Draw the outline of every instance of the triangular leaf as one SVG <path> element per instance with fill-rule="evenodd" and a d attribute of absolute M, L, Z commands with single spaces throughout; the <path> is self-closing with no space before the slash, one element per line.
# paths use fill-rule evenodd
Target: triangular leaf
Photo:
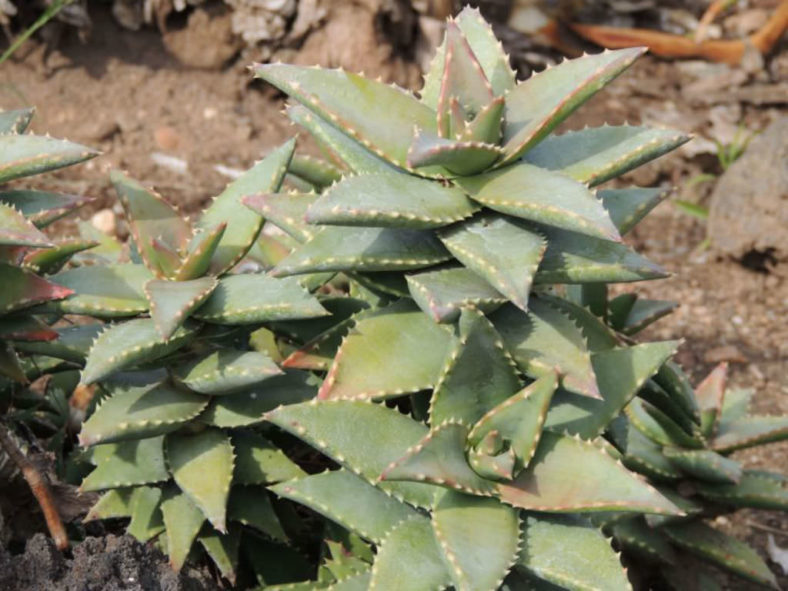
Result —
<path fill-rule="evenodd" d="M 4 314 L 29 307 L 43 302 L 63 299 L 74 293 L 68 287 L 47 281 L 30 272 L 15 266 L 0 263 L 0 283 L 3 287 L 0 293 L 0 313 Z"/>
<path fill-rule="evenodd" d="M 417 269 L 437 264 L 449 260 L 451 256 L 432 232 L 420 230 L 344 226 L 327 226 L 322 228 L 307 242 L 278 264 L 271 274 L 279 276 L 308 273 L 318 271 L 391 271 Z"/>
<path fill-rule="evenodd" d="M 440 138 L 418 130 L 408 153 L 408 164 L 413 168 L 418 169 L 430 166 L 439 166 L 456 175 L 467 175 L 479 173 L 492 165 L 502 155 L 502 150 L 494 145 L 476 141 L 464 141 Z"/>
<path fill-rule="evenodd" d="M 205 520 L 203 513 L 186 494 L 175 492 L 175 486 L 166 491 L 161 507 L 167 535 L 167 551 L 169 556 L 170 564 L 175 571 L 179 571 L 185 562 L 188 554 Z"/>
<path fill-rule="evenodd" d="M 22 246 L 40 248 L 45 248 L 53 246 L 52 240 L 44 234 L 19 211 L 14 206 L 0 203 L 0 245 L 5 246 Z"/>
<path fill-rule="evenodd" d="M 595 186 L 620 175 L 668 152 L 688 141 L 690 137 L 679 132 L 663 129 L 629 126 L 600 126 L 551 136 L 545 139 L 525 155 L 525 160 L 540 167 L 559 171 L 563 174 L 580 182 Z"/>
<path fill-rule="evenodd" d="M 433 529 L 449 565 L 456 588 L 460 590 L 494 589 L 498 587 L 516 559 L 519 550 L 520 526 L 517 511 L 493 499 L 479 498 L 448 490 L 437 503 L 432 516 Z"/>
<path fill-rule="evenodd" d="M 186 281 L 173 281 L 153 279 L 145 283 L 144 290 L 149 303 L 150 313 L 160 337 L 165 340 L 170 339 L 174 332 L 178 329 L 194 310 L 203 304 L 219 283 L 215 277 L 205 277 Z"/>
<path fill-rule="evenodd" d="M 534 275 L 545 250 L 545 242 L 542 236 L 524 228 L 510 218 L 500 216 L 484 215 L 455 226 L 441 233 L 440 238 L 449 251 L 467 267 L 480 275 L 518 307 L 526 309 L 529 294 Z"/>
<path fill-rule="evenodd" d="M 383 481 L 392 481 L 403 480 L 425 482 L 480 496 L 489 496 L 493 488 L 493 483 L 482 478 L 472 470 L 466 459 L 466 442 L 469 431 L 469 427 L 461 423 L 448 421 L 436 426 L 415 445 L 409 448 L 402 457 L 390 463 L 382 472 L 379 478 Z"/>
<path fill-rule="evenodd" d="M 64 313 L 73 314 L 85 314 L 100 318 L 131 316 L 147 311 L 149 307 L 143 288 L 145 283 L 153 277 L 144 265 L 128 264 L 118 265 L 96 265 L 79 267 L 64 271 L 52 277 L 52 281 L 75 292 L 72 296 L 56 304 L 56 309 Z"/>
<path fill-rule="evenodd" d="M 432 317 L 437 323 L 452 323 L 459 317 L 461 307 L 473 307 L 485 312 L 490 312 L 508 300 L 481 277 L 469 269 L 462 267 L 412 274 L 406 277 L 411 296 L 424 313 Z"/>
<path fill-rule="evenodd" d="M 163 436 L 101 445 L 93 447 L 91 460 L 97 468 L 82 481 L 81 490 L 90 491 L 155 483 L 169 480 L 169 474 L 165 465 L 163 446 Z"/>
<path fill-rule="evenodd" d="M 208 400 L 205 396 L 179 391 L 166 384 L 154 384 L 145 386 L 116 387 L 112 389 L 112 395 L 98 405 L 95 411 L 83 425 L 79 436 L 80 444 L 84 446 L 156 436 L 173 431 L 194 418 L 207 406 Z"/>
<path fill-rule="evenodd" d="M 569 60 L 532 76 L 508 93 L 506 100 L 504 139 L 504 146 L 507 154 L 504 163 L 516 160 L 544 138 L 559 124 L 594 94 L 622 72 L 644 53 L 643 47 L 614 51 L 608 51 L 595 55 L 587 55 L 577 59 Z"/>
<path fill-rule="evenodd" d="M 222 240 L 227 226 L 227 222 L 222 222 L 211 228 L 207 228 L 203 230 L 197 230 L 187 246 L 187 251 L 173 275 L 173 279 L 180 281 L 186 281 L 201 277 L 209 270 L 211 262 L 218 247 Z"/>
<path fill-rule="evenodd" d="M 254 324 L 271 321 L 319 317 L 327 314 L 316 298 L 303 288 L 295 279 L 289 278 L 279 279 L 260 274 L 245 274 L 224 276 L 206 302 L 195 311 L 193 316 L 199 319 L 220 324 Z"/>
<path fill-rule="evenodd" d="M 404 174 L 387 173 L 383 174 L 369 174 L 347 177 L 321 195 L 317 201 L 311 205 L 306 213 L 306 220 L 311 223 L 353 226 L 375 226 L 420 229 L 441 227 L 471 216 L 478 208 L 459 189 L 444 186 L 436 182 Z"/>
<path fill-rule="evenodd" d="M 197 329 L 197 325 L 188 322 L 177 329 L 169 340 L 162 339 L 152 319 L 143 318 L 112 325 L 99 335 L 90 351 L 82 376 L 82 383 L 90 384 L 103 379 L 117 371 L 160 358 L 173 352 L 190 342 Z"/>
<path fill-rule="evenodd" d="M 288 538 L 273 507 L 268 493 L 263 489 L 250 486 L 233 486 L 228 503 L 228 519 L 256 529 L 273 539 L 288 543 Z"/>
<path fill-rule="evenodd" d="M 389 307 L 360 315 L 353 330 L 345 338 L 320 390 L 319 397 L 325 399 L 380 399 L 416 392 L 434 387 L 438 379 L 452 342 L 452 334 L 444 327 L 436 324 L 411 304 L 403 301 Z"/>
<path fill-rule="evenodd" d="M 329 400 L 304 403 L 280 407 L 266 415 L 266 419 L 281 428 L 295 435 L 353 472 L 374 483 L 389 464 L 400 458 L 428 432 L 426 426 L 394 410 L 381 405 L 361 401 Z M 399 497 L 404 497 L 409 503 L 422 507 L 432 506 L 436 488 L 425 484 L 404 482 L 381 483 L 380 488 Z M 353 429 L 348 429 L 347 425 L 353 425 Z"/>
<path fill-rule="evenodd" d="M 430 406 L 430 424 L 439 425 L 447 420 L 452 419 L 471 425 L 508 398 L 521 387 L 516 368 L 500 337 L 487 319 L 479 311 L 464 309 L 460 319 L 460 339 L 448 360 L 435 387 Z"/>
<path fill-rule="evenodd" d="M 403 589 L 415 591 L 430 591 L 447 587 L 451 582 L 451 577 L 448 569 L 445 565 L 441 548 L 429 522 L 423 519 L 411 519 L 400 523 L 381 543 L 372 570 L 372 577 L 370 581 L 370 588 L 382 591 L 397 591 Z"/>
<path fill-rule="evenodd" d="M 664 447 L 662 453 L 675 465 L 685 473 L 701 480 L 714 483 L 727 484 L 740 482 L 742 474 L 742 467 L 740 463 L 722 456 L 711 450 L 688 450 L 672 447 Z"/>
<path fill-rule="evenodd" d="M 232 441 L 236 456 L 233 477 L 233 482 L 237 484 L 271 484 L 305 476 L 304 471 L 284 454 L 278 447 L 257 433 L 250 431 L 238 431 L 233 434 Z"/>
<path fill-rule="evenodd" d="M 406 504 L 398 501 L 354 474 L 342 470 L 321 473 L 282 483 L 269 488 L 276 494 L 308 506 L 322 515 L 378 545 L 396 525 L 407 519 L 423 519 L 418 512 Z"/>
<path fill-rule="evenodd" d="M 506 214 L 577 232 L 615 241 L 620 239 L 619 233 L 601 201 L 583 185 L 561 174 L 526 163 L 520 162 L 498 170 L 458 180 L 459 184 L 466 190 L 471 198 L 489 208 Z"/>
<path fill-rule="evenodd" d="M 525 521 L 522 552 L 518 561 L 519 566 L 541 579 L 562 588 L 571 589 L 593 589 L 628 590 L 632 588 L 618 555 L 611 547 L 609 542 L 600 531 L 581 518 L 574 516 L 545 516 L 529 515 Z"/>
<path fill-rule="evenodd" d="M 542 377 L 518 393 L 512 396 L 484 415 L 473 427 L 468 437 L 470 444 L 476 446 L 485 436 L 494 431 L 498 432 L 504 441 L 508 442 L 517 459 L 515 472 L 527 466 L 536 450 L 541 434 L 550 401 L 557 386 L 557 378 L 553 372 Z"/>
<path fill-rule="evenodd" d="M 195 435 L 168 435 L 166 441 L 166 451 L 168 463 L 173 477 L 178 486 L 200 509 L 209 521 L 221 532 L 226 531 L 226 513 L 228 497 L 233 474 L 234 455 L 230 439 L 219 430 L 209 429 Z"/>
<path fill-rule="evenodd" d="M 591 356 L 582 333 L 572 320 L 541 299 L 532 298 L 527 314 L 510 306 L 503 307 L 491 315 L 491 320 L 501 335 L 518 366 L 531 377 L 538 377 L 552 371 L 558 372 L 563 388 L 582 395 L 596 398 L 600 397 L 591 361 Z"/>
<path fill-rule="evenodd" d="M 401 167 L 406 167 L 406 155 L 414 126 L 429 131 L 435 131 L 435 112 L 417 101 L 413 96 L 399 88 L 389 86 L 383 83 L 366 79 L 361 76 L 339 70 L 329 70 L 301 67 L 282 64 L 266 64 L 255 67 L 255 75 L 267 81 L 294 98 L 347 135 L 352 137 L 382 158 Z"/>
<path fill-rule="evenodd" d="M 257 238 L 263 224 L 263 218 L 250 212 L 242 206 L 242 198 L 251 194 L 277 192 L 280 186 L 295 149 L 295 140 L 290 140 L 275 149 L 241 176 L 228 185 L 203 213 L 197 224 L 198 229 L 210 230 L 225 222 L 227 226 L 215 251 L 210 266 L 211 273 L 217 275 L 225 273 L 237 264 L 246 254 Z"/>
<path fill-rule="evenodd" d="M 318 194 L 308 193 L 287 193 L 283 194 L 257 194 L 243 198 L 243 204 L 263 216 L 270 222 L 300 242 L 304 242 L 313 236 L 318 229 L 308 225 L 305 219 L 307 211 L 319 198 Z"/>
<path fill-rule="evenodd" d="M 598 196 L 602 201 L 604 207 L 621 235 L 625 234 L 668 196 L 669 192 L 661 188 L 633 188 L 599 190 Z"/>
<path fill-rule="evenodd" d="M 20 134 L 24 133 L 32 119 L 35 109 L 32 108 L 17 109 L 0 111 L 0 134 Z"/>
<path fill-rule="evenodd" d="M 0 134 L 0 184 L 16 179 L 58 169 L 79 163 L 97 156 L 98 152 L 84 146 L 66 141 L 44 136 L 12 134 Z"/>
<path fill-rule="evenodd" d="M 638 476 L 630 472 L 604 451 L 592 443 L 544 431 L 536 452 L 529 466 L 512 483 L 497 483 L 497 494 L 503 501 L 514 506 L 534 511 L 557 512 L 602 511 L 627 511 L 674 515 L 680 512 L 674 505 Z"/>
<path fill-rule="evenodd" d="M 175 369 L 176 378 L 191 390 L 204 394 L 219 395 L 226 395 L 243 388 L 247 388 L 282 373 L 275 363 L 265 354 L 252 351 L 244 351 L 229 349 L 223 349 L 198 358 L 186 364 Z"/>

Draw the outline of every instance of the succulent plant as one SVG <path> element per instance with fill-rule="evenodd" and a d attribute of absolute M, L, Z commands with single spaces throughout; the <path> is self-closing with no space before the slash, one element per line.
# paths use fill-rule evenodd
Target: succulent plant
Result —
<path fill-rule="evenodd" d="M 53 507 L 46 480 L 26 458 L 24 448 L 15 432 L 20 428 L 47 441 L 47 447 L 61 459 L 71 415 L 67 399 L 79 379 L 78 367 L 56 358 L 35 354 L 38 346 L 52 344 L 59 332 L 51 326 L 58 318 L 42 313 L 39 305 L 67 297 L 72 291 L 55 283 L 48 276 L 60 269 L 75 254 L 93 246 L 92 242 L 76 239 L 52 239 L 42 229 L 84 204 L 88 199 L 5 184 L 10 182 L 82 162 L 97 155 L 95 151 L 80 145 L 48 137 L 25 133 L 33 116 L 32 108 L 0 112 L 0 285 L 0 437 L 0 464 L 14 467 L 14 475 L 26 478 L 40 503 L 56 543 L 62 547 L 67 541 L 62 525 Z"/>
<path fill-rule="evenodd" d="M 705 383 L 696 393 L 671 357 L 681 342 L 636 343 L 632 337 L 674 306 L 625 294 L 609 300 L 606 284 L 660 278 L 666 273 L 625 245 L 620 238 L 665 196 L 659 188 L 592 189 L 686 141 L 681 133 L 625 125 L 554 134 L 559 123 L 641 54 L 639 50 L 609 52 L 566 62 L 518 84 L 499 44 L 477 12 L 466 8 L 449 26 L 420 96 L 346 72 L 274 64 L 256 67 L 256 73 L 297 100 L 287 112 L 325 148 L 329 161 L 293 156 L 293 143 L 280 147 L 220 195 L 194 226 L 154 194 L 120 174 L 114 178 L 130 223 L 133 262 L 68 269 L 52 279 L 76 293 L 45 308 L 56 313 L 89 315 L 110 321 L 91 345 L 77 337 L 59 351 L 85 363 L 81 382 L 98 384 L 101 400 L 79 436 L 94 467 L 82 489 L 105 491 L 89 517 L 130 517 L 128 531 L 143 540 L 157 539 L 176 568 L 202 547 L 226 577 L 240 584 L 246 569 L 267 589 L 631 589 L 632 582 L 618 552 L 640 574 L 638 557 L 670 566 L 677 546 L 766 585 L 775 581 L 755 553 L 702 523 L 731 504 L 784 507 L 781 478 L 737 471 L 727 454 L 737 446 L 788 438 L 785 418 L 742 418 L 743 394 L 728 394 L 728 410 Z M 244 257 L 261 260 L 268 273 L 238 273 Z M 658 573 L 670 585 L 673 572 L 667 567 Z"/>
<path fill-rule="evenodd" d="M 670 360 L 680 341 L 635 344 L 630 336 L 671 310 L 674 304 L 623 295 L 608 302 L 606 284 L 661 278 L 666 273 L 623 244 L 621 237 L 665 196 L 660 189 L 625 188 L 593 190 L 599 185 L 682 144 L 688 138 L 679 132 L 630 126 L 607 126 L 555 134 L 559 123 L 642 54 L 638 49 L 603 53 L 568 61 L 517 84 L 498 42 L 476 11 L 466 9 L 449 25 L 419 96 L 351 73 L 279 64 L 258 65 L 256 74 L 295 99 L 288 116 L 309 131 L 343 174 L 323 191 L 252 196 L 244 202 L 301 243 L 270 272 L 281 277 L 336 271 L 347 275 L 351 293 L 372 306 L 311 340 L 283 361 L 283 366 L 327 371 L 316 399 L 271 410 L 265 419 L 320 451 L 340 467 L 270 487 L 279 495 L 301 503 L 375 546 L 356 553 L 346 543 L 344 568 L 332 548 L 317 579 L 302 584 L 303 588 L 491 589 L 506 588 L 628 589 L 631 581 L 601 527 L 626 551 L 651 543 L 646 555 L 669 561 L 672 546 L 682 547 L 761 584 L 774 585 L 774 577 L 756 553 L 703 524 L 692 502 L 706 509 L 708 498 L 663 484 L 663 478 L 637 461 L 641 447 L 672 467 L 670 481 L 702 486 L 734 465 L 711 431 L 703 432 L 704 387 L 697 400 L 682 371 Z M 756 418 L 736 425 L 737 436 L 762 427 L 753 444 L 787 437 L 784 418 Z M 786 495 L 777 476 L 750 485 L 777 507 Z M 638 419 L 665 437 L 648 447 Z"/>

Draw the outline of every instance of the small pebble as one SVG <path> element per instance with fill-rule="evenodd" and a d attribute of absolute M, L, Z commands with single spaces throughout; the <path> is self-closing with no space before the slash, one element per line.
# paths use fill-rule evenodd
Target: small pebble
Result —
<path fill-rule="evenodd" d="M 116 217 L 114 212 L 110 209 L 102 209 L 94 214 L 91 218 L 90 223 L 97 229 L 103 233 L 111 236 L 115 234 L 117 227 Z"/>

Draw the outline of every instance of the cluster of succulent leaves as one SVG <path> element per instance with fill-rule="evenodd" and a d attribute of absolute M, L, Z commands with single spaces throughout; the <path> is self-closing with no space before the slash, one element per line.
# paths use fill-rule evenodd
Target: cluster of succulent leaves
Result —
<path fill-rule="evenodd" d="M 98 404 L 83 425 L 75 465 L 88 466 L 82 489 L 103 492 L 88 518 L 129 518 L 128 533 L 161 546 L 175 568 L 205 552 L 228 580 L 284 589 L 626 589 L 658 579 L 675 588 L 700 588 L 699 571 L 683 571 L 678 548 L 761 584 L 775 586 L 773 574 L 753 550 L 706 524 L 706 519 L 738 507 L 788 509 L 783 476 L 745 470 L 728 455 L 736 450 L 788 437 L 788 418 L 748 416 L 749 392 L 726 389 L 722 367 L 694 390 L 672 357 L 680 342 L 637 343 L 631 338 L 674 306 L 628 294 L 608 299 L 607 284 L 660 278 L 665 272 L 627 247 L 621 238 L 665 196 L 661 189 L 592 189 L 683 143 L 684 135 L 627 125 L 554 134 L 557 125 L 640 55 L 638 50 L 611 51 L 566 62 L 518 84 L 498 42 L 476 11 L 466 10 L 447 25 L 447 34 L 419 95 L 345 72 L 274 64 L 256 67 L 256 73 L 295 99 L 287 113 L 325 149 L 328 161 L 294 156 L 292 141 L 275 150 L 217 197 L 196 221 L 186 219 L 160 197 L 120 173 L 112 177 L 131 228 L 128 262 L 105 244 L 49 280 L 70 293 L 35 306 L 36 314 L 101 321 L 58 329 L 59 338 L 27 349 L 30 353 L 82 366 L 82 387 L 95 388 Z"/>
<path fill-rule="evenodd" d="M 71 290 L 47 278 L 57 272 L 74 256 L 94 246 L 94 242 L 83 239 L 52 239 L 41 230 L 87 203 L 86 199 L 70 195 L 8 186 L 13 181 L 79 163 L 96 156 L 97 152 L 83 146 L 49 137 L 25 133 L 33 116 L 32 108 L 0 112 L 0 405 L 6 411 L 5 418 L 9 426 L 25 425 L 36 436 L 47 439 L 52 451 L 62 452 L 70 414 L 67 398 L 80 380 L 79 365 L 59 358 L 35 355 L 37 348 L 53 342 L 61 332 L 51 326 L 59 318 L 43 311 L 40 306 L 45 303 L 60 300 L 72 294 Z M 28 388 L 37 381 L 41 388 Z"/>

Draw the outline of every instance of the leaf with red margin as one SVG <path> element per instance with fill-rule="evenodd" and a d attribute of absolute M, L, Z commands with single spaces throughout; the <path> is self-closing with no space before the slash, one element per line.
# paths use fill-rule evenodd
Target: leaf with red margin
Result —
<path fill-rule="evenodd" d="M 0 292 L 0 313 L 6 313 L 32 306 L 43 302 L 62 299 L 73 294 L 73 290 L 47 281 L 30 272 L 12 265 L 0 264 L 0 285 L 4 286 Z"/>

